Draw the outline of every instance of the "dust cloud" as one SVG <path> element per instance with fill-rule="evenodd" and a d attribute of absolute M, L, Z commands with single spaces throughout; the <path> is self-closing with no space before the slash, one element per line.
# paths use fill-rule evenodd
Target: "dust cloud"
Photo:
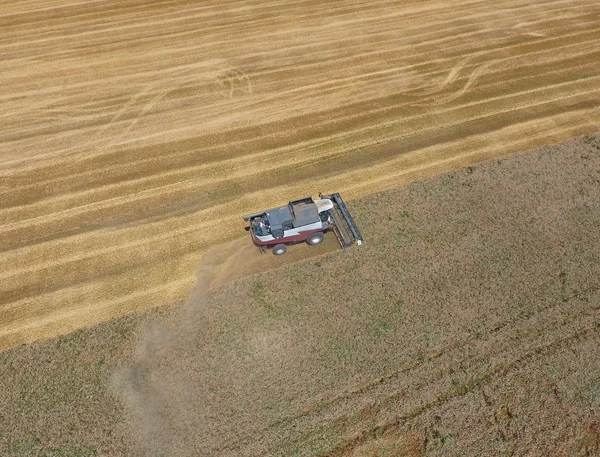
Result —
<path fill-rule="evenodd" d="M 240 240 L 227 245 L 214 247 L 205 254 L 196 272 L 196 284 L 182 307 L 166 322 L 150 322 L 143 328 L 138 346 L 130 366 L 115 373 L 112 379 L 112 389 L 125 405 L 128 412 L 132 435 L 135 440 L 133 444 L 139 455 L 156 457 L 193 454 L 196 446 L 182 438 L 189 434 L 195 438 L 201 434 L 202 416 L 193 407 L 192 395 L 197 402 L 200 378 L 185 367 L 178 367 L 179 356 L 192 350 L 200 340 L 195 319 L 206 303 L 213 281 L 220 277 L 229 260 L 240 246 Z"/>
<path fill-rule="evenodd" d="M 206 332 L 215 324 L 217 311 L 209 308 L 211 292 L 231 281 L 256 273 L 263 272 L 310 257 L 338 249 L 337 240 L 332 236 L 326 236 L 324 242 L 317 246 L 291 245 L 284 256 L 262 255 L 248 236 L 223 245 L 215 246 L 206 252 L 196 270 L 196 283 L 183 305 L 160 321 L 147 323 L 140 333 L 140 339 L 130 365 L 115 373 L 112 379 L 112 390 L 125 406 L 127 411 L 135 448 L 139 455 L 149 457 L 200 455 L 202 450 L 220 447 L 223 443 L 207 443 L 202 440 L 215 440 L 230 424 L 226 417 L 251 416 L 252 405 L 246 408 L 232 406 L 231 398 L 244 398 L 251 404 L 249 390 L 256 388 L 248 378 L 248 367 L 232 366 L 229 361 L 222 361 L 222 354 L 217 353 Z M 229 341 L 228 345 L 245 344 L 240 334 L 239 341 Z"/>

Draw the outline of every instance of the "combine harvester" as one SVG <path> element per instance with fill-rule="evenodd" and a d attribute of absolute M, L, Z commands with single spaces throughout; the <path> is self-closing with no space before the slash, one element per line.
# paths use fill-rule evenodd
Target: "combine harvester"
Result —
<path fill-rule="evenodd" d="M 273 254 L 280 255 L 286 253 L 286 245 L 305 241 L 310 245 L 317 245 L 323 241 L 324 233 L 328 231 L 334 232 L 342 248 L 348 248 L 356 241 L 358 245 L 362 244 L 363 239 L 339 193 L 328 195 L 319 194 L 319 200 L 314 200 L 310 196 L 291 201 L 287 205 L 259 212 L 244 216 L 244 221 L 250 222 L 250 226 L 246 228 L 251 234 L 253 240 L 263 253 L 271 246 Z"/>

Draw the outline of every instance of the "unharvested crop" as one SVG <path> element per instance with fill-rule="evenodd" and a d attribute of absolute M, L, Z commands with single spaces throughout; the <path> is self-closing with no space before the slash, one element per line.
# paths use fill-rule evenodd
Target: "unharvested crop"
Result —
<path fill-rule="evenodd" d="M 331 252 L 209 289 L 236 244 L 211 250 L 198 269 L 198 285 L 186 300 L 136 317 L 128 316 L 51 340 L 0 352 L 0 423 L 7 432 L 0 442 L 0 454 L 11 456 L 52 455 L 69 452 L 87 456 L 103 455 L 186 456 L 334 456 L 338 457 L 440 455 L 595 455 L 599 452 L 600 396 L 600 158 L 596 134 L 500 160 L 495 160 L 348 202 L 367 242 L 361 247 Z"/>

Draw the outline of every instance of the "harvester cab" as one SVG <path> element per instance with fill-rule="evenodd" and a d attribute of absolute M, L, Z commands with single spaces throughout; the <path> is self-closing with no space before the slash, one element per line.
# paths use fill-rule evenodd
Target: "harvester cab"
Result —
<path fill-rule="evenodd" d="M 274 255 L 283 254 L 286 250 L 286 245 L 305 241 L 310 245 L 316 245 L 323 241 L 324 233 L 328 231 L 334 232 L 342 248 L 350 247 L 356 241 L 358 245 L 362 244 L 363 239 L 339 193 L 328 195 L 319 194 L 319 199 L 315 200 L 310 196 L 291 201 L 286 205 L 244 216 L 244 220 L 250 223 L 249 230 L 255 244 L 260 247 L 261 252 L 265 252 L 268 246 L 272 246 Z"/>

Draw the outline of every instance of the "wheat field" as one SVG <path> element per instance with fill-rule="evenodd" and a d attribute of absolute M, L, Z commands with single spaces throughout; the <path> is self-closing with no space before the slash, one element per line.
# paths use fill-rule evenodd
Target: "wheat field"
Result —
<path fill-rule="evenodd" d="M 189 293 L 197 263 L 210 246 L 245 236 L 241 215 L 303 195 L 337 191 L 349 199 L 476 162 L 600 130 L 600 5 L 596 0 L 398 1 L 181 1 L 3 1 L 0 14 L 0 119 L 0 348 L 45 338 L 117 316 L 170 302 Z"/>

